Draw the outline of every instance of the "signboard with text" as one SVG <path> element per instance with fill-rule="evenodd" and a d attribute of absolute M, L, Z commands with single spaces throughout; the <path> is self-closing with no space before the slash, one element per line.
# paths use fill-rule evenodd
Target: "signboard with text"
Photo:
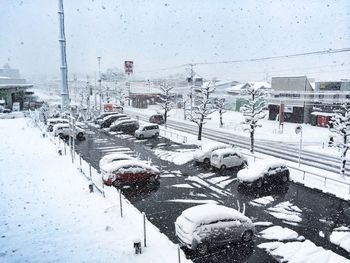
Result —
<path fill-rule="evenodd" d="M 124 64 L 125 73 L 128 74 L 128 75 L 133 73 L 133 61 L 125 61 Z"/>

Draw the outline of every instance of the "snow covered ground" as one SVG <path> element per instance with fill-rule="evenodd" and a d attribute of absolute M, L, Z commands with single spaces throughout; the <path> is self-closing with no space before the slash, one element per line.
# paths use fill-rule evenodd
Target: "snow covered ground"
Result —
<path fill-rule="evenodd" d="M 0 120 L 0 127 L 2 138 L 0 155 L 0 197 L 1 201 L 0 212 L 0 262 L 155 262 L 178 262 L 178 253 L 177 246 L 169 241 L 167 237 L 159 232 L 154 226 L 147 222 L 147 246 L 141 255 L 136 255 L 133 246 L 133 240 L 138 239 L 143 240 L 142 215 L 130 204 L 124 203 L 124 218 L 119 215 L 119 202 L 115 189 L 109 188 L 107 192 L 107 199 L 97 192 L 89 193 L 88 182 L 71 162 L 69 156 L 58 156 L 56 148 L 48 138 L 42 138 L 40 131 L 33 127 L 29 119 L 20 118 L 11 120 Z M 182 254 L 181 262 L 188 262 Z"/>

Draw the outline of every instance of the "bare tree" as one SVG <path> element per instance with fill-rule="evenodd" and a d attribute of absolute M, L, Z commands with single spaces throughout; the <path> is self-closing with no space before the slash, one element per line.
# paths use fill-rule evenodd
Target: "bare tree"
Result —
<path fill-rule="evenodd" d="M 245 92 L 250 97 L 246 101 L 244 105 L 239 109 L 243 113 L 244 119 L 242 123 L 244 126 L 244 130 L 250 132 L 250 139 L 251 143 L 250 152 L 254 154 L 254 134 L 257 127 L 262 127 L 258 124 L 259 120 L 264 118 L 266 114 L 263 111 L 264 107 L 266 106 L 265 93 L 263 89 L 252 86 L 249 86 Z"/>
<path fill-rule="evenodd" d="M 350 147 L 348 138 L 350 134 L 350 101 L 348 98 L 343 104 L 340 109 L 335 112 L 334 116 L 330 119 L 329 129 L 334 136 L 340 137 L 340 140 L 333 141 L 332 146 L 337 147 L 341 149 L 341 160 L 340 173 L 343 177 L 345 176 L 346 154 Z"/>
<path fill-rule="evenodd" d="M 215 111 L 215 108 L 211 99 L 211 94 L 215 91 L 215 87 L 212 82 L 210 82 L 205 86 L 203 86 L 196 89 L 194 96 L 195 96 L 194 103 L 195 105 L 192 110 L 192 115 L 190 112 L 189 117 L 190 120 L 198 125 L 198 140 L 201 140 L 202 136 L 202 132 L 203 126 L 206 123 L 205 120 L 210 120 L 209 115 Z"/>
<path fill-rule="evenodd" d="M 218 111 L 220 119 L 220 127 L 223 127 L 223 120 L 222 115 L 226 112 L 225 109 L 226 104 L 225 102 L 225 98 L 216 98 L 214 102 L 215 102 L 215 109 Z"/>
<path fill-rule="evenodd" d="M 167 119 L 169 111 L 174 108 L 174 101 L 171 99 L 175 96 L 174 95 L 172 92 L 172 91 L 174 87 L 169 84 L 170 83 L 165 82 L 161 84 L 160 83 L 161 94 L 160 99 L 160 103 L 158 103 L 164 111 L 164 123 L 166 128 L 167 123 Z"/>

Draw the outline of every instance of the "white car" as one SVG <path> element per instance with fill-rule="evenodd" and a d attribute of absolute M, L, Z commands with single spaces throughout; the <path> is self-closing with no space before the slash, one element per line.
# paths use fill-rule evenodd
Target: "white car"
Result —
<path fill-rule="evenodd" d="M 55 124 L 64 123 L 68 124 L 69 122 L 69 120 L 68 119 L 58 118 L 49 118 L 46 123 L 47 125 L 47 131 L 51 132 L 53 131 L 53 127 Z"/>
<path fill-rule="evenodd" d="M 215 204 L 206 204 L 202 205 L 198 205 L 184 210 L 180 216 L 176 219 L 175 226 L 175 234 L 182 245 L 197 251 L 202 254 L 206 253 L 210 247 L 220 245 L 234 241 L 241 241 L 246 242 L 251 241 L 255 233 L 255 227 L 250 219 L 235 209 Z"/>
<path fill-rule="evenodd" d="M 146 124 L 142 124 L 135 132 L 135 137 L 141 139 L 154 137 L 158 137 L 159 135 L 159 126 L 156 124 L 148 123 L 144 123 Z"/>
<path fill-rule="evenodd" d="M 53 126 L 53 135 L 55 136 L 59 136 L 59 137 L 64 139 L 69 137 L 70 133 L 70 129 L 69 124 L 65 123 L 58 123 Z M 85 132 L 84 130 L 77 126 L 75 128 L 75 132 L 74 137 L 80 141 L 84 140 L 85 138 Z"/>
<path fill-rule="evenodd" d="M 104 155 L 106 156 L 102 157 L 99 163 L 99 166 L 100 168 L 109 163 L 124 160 L 135 160 L 137 159 L 129 155 L 122 153 L 111 153 L 113 154 Z"/>
<path fill-rule="evenodd" d="M 201 149 L 194 152 L 194 161 L 197 163 L 203 163 L 208 166 L 210 165 L 210 159 L 212 152 L 219 149 L 227 148 L 231 147 L 229 145 L 221 143 L 209 143 L 211 144 L 207 144 L 203 145 Z"/>
<path fill-rule="evenodd" d="M 255 186 L 259 188 L 267 184 L 273 185 L 277 183 L 287 183 L 289 180 L 289 171 L 285 163 L 282 161 L 271 159 L 263 159 L 265 160 L 260 160 L 256 162 L 248 167 L 239 171 L 237 175 L 238 182 L 247 186 Z"/>
<path fill-rule="evenodd" d="M 213 151 L 210 160 L 211 165 L 215 168 L 220 169 L 220 172 L 224 172 L 227 168 L 238 167 L 242 167 L 242 168 L 247 165 L 247 158 L 236 148 L 223 148 L 225 149 L 220 149 Z"/>

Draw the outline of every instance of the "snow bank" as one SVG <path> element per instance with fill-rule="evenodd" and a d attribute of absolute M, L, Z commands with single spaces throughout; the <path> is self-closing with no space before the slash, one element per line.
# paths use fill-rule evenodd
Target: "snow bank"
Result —
<path fill-rule="evenodd" d="M 260 236 L 265 239 L 281 241 L 290 240 L 304 240 L 304 237 L 298 235 L 298 233 L 288 228 L 284 228 L 280 226 L 272 226 L 260 232 L 259 233 Z"/>
<path fill-rule="evenodd" d="M 268 253 L 275 257 L 281 262 L 296 263 L 307 262 L 324 263 L 328 263 L 332 262 L 341 263 L 349 262 L 349 260 L 329 250 L 326 250 L 321 247 L 316 246 L 314 243 L 309 240 L 302 242 L 289 242 L 285 243 L 279 242 L 272 242 L 259 244 L 258 247 L 267 250 Z"/>
<path fill-rule="evenodd" d="M 136 262 L 152 262 L 156 263 L 171 262 L 178 262 L 177 246 L 173 243 L 155 227 L 147 221 L 147 247 L 142 249 L 142 255 L 136 255 L 133 246 L 133 239 L 143 239 L 142 216 L 134 207 L 126 202 L 123 203 L 124 218 L 119 217 L 119 206 L 116 192 L 109 192 L 113 188 L 105 188 L 107 195 L 112 194 L 114 201 L 104 198 L 98 192 L 89 193 L 88 182 L 72 164 L 69 156 L 59 156 L 55 148 L 47 137 L 43 138 L 38 130 L 27 126 L 27 120 L 22 118 L 13 120 L 0 120 L 0 128 L 2 135 L 7 139 L 2 141 L 0 155 L 0 197 L 1 201 L 0 212 L 1 231 L 0 246 L 0 262 Z M 189 262 L 182 256 L 181 262 Z"/>
<path fill-rule="evenodd" d="M 350 253 L 350 228 L 348 227 L 342 226 L 344 227 L 335 228 L 330 236 L 330 241 L 335 244 L 341 247 L 345 250 Z"/>

